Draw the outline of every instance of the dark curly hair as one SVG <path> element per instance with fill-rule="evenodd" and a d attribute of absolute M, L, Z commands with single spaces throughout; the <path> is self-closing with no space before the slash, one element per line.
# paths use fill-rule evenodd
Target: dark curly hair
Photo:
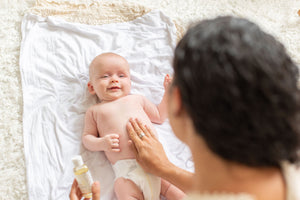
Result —
<path fill-rule="evenodd" d="M 227 160 L 251 166 L 262 167 L 274 166 L 279 167 L 280 161 L 287 160 L 293 163 L 299 163 L 298 151 L 300 143 L 300 135 L 299 131 L 300 121 L 299 113 L 300 109 L 299 91 L 297 84 L 299 73 L 297 67 L 287 54 L 284 47 L 270 35 L 262 31 L 257 25 L 244 19 L 226 16 L 203 21 L 190 28 L 176 47 L 174 61 L 174 85 L 178 86 L 182 96 L 183 104 L 193 121 L 196 130 L 214 153 Z"/>

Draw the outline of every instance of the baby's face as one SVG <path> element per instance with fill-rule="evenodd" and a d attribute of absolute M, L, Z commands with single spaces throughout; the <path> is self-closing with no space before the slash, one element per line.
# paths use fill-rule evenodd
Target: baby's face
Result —
<path fill-rule="evenodd" d="M 129 94 L 131 86 L 129 67 L 128 62 L 123 58 L 116 55 L 104 55 L 106 56 L 101 56 L 95 59 L 93 62 L 90 70 L 92 70 L 91 73 L 90 82 L 96 94 L 101 101 L 112 101 L 127 95 Z"/>

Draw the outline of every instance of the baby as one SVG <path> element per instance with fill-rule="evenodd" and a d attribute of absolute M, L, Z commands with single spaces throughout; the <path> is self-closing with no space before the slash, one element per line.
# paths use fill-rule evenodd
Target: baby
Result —
<path fill-rule="evenodd" d="M 111 163 L 116 177 L 114 185 L 114 190 L 119 200 L 139 199 L 152 200 L 158 200 L 161 194 L 168 199 L 181 199 L 185 196 L 183 192 L 166 181 L 147 173 L 140 167 L 135 159 L 135 155 L 128 143 L 129 139 L 126 128 L 126 124 L 130 118 L 139 118 L 146 126 L 153 127 L 151 122 L 161 124 L 167 118 L 166 101 L 166 95 L 163 96 L 161 103 L 157 106 L 141 95 L 129 95 L 131 87 L 129 65 L 125 58 L 119 55 L 112 53 L 104 53 L 96 57 L 90 65 L 88 89 L 91 94 L 96 94 L 100 101 L 100 103 L 90 107 L 86 112 L 84 132 L 82 138 L 83 144 L 89 151 L 104 151 L 108 159 Z M 167 74 L 164 81 L 165 90 L 172 80 Z"/>

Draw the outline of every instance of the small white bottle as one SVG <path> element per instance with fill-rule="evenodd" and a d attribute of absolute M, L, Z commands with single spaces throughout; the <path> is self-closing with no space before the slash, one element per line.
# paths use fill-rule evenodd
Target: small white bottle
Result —
<path fill-rule="evenodd" d="M 79 155 L 72 158 L 72 161 L 74 165 L 74 173 L 80 189 L 83 195 L 83 197 L 87 198 L 91 198 L 92 196 L 91 185 L 92 187 L 93 181 L 92 177 L 88 168 L 83 162 L 82 157 Z"/>

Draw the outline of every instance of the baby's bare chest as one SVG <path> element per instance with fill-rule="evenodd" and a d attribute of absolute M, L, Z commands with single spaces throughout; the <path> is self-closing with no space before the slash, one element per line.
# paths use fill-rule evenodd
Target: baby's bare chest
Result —
<path fill-rule="evenodd" d="M 100 120 L 103 121 L 103 120 L 108 123 L 111 121 L 126 119 L 131 116 L 141 112 L 143 112 L 143 108 L 140 104 L 131 102 L 125 103 L 121 102 L 123 103 L 116 103 L 102 106 L 98 111 L 97 114 Z"/>
<path fill-rule="evenodd" d="M 123 134 L 127 134 L 126 128 L 126 124 L 127 124 L 130 118 L 138 118 L 142 120 L 143 121 L 150 121 L 148 117 L 144 111 L 143 107 L 139 101 L 133 101 L 135 100 L 131 101 L 118 101 L 104 104 L 104 105 L 99 106 L 99 107 L 96 111 L 96 121 L 99 134 L 103 137 L 105 135 L 113 133 Z"/>

